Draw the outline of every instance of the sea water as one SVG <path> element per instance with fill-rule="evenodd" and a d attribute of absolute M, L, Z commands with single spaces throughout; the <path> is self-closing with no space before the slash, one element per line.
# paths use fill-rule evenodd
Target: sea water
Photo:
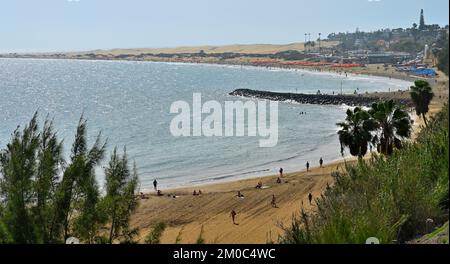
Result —
<path fill-rule="evenodd" d="M 175 114 L 170 114 L 170 107 L 173 102 L 180 100 L 192 102 L 193 93 L 201 93 L 203 101 L 214 100 L 221 102 L 235 100 L 254 100 L 229 96 L 230 91 L 240 88 L 271 91 L 309 93 L 340 93 L 342 88 L 343 93 L 403 90 L 410 86 L 409 82 L 388 78 L 296 70 L 286 70 L 250 67 L 195 64 L 113 61 L 10 59 L 0 59 L 0 148 L 4 148 L 11 138 L 11 134 L 19 125 L 23 126 L 29 121 L 35 111 L 39 111 L 41 122 L 47 115 L 53 120 L 60 139 L 64 140 L 64 154 L 68 158 L 79 118 L 83 114 L 88 121 L 88 137 L 91 145 L 100 131 L 108 142 L 108 152 L 103 165 L 107 162 L 111 150 L 116 146 L 121 150 L 125 145 L 129 158 L 137 164 L 142 190 L 150 189 L 153 180 L 157 178 L 162 188 L 188 186 L 274 174 L 282 167 L 287 172 L 304 169 L 307 161 L 313 166 L 317 165 L 321 156 L 326 163 L 341 158 L 336 124 L 345 118 L 346 106 L 320 105 L 307 105 L 285 102 L 279 103 L 279 139 L 275 148 L 259 148 L 259 137 L 174 137 L 170 132 L 170 123 Z M 100 184 L 104 178 L 101 167 L 97 173 Z"/>

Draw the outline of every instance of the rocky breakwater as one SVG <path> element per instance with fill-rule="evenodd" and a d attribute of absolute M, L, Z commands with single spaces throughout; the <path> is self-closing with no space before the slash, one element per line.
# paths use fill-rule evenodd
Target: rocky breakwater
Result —
<path fill-rule="evenodd" d="M 337 95 L 315 94 L 287 93 L 274 92 L 253 90 L 249 89 L 238 89 L 228 94 L 235 96 L 241 96 L 246 97 L 263 99 L 275 101 L 294 101 L 303 104 L 333 105 L 340 105 L 344 104 L 350 106 L 371 106 L 373 103 L 381 100 L 381 98 L 376 96 L 370 95 Z M 397 102 L 404 105 L 410 105 L 410 100 L 395 98 L 390 98 Z"/>

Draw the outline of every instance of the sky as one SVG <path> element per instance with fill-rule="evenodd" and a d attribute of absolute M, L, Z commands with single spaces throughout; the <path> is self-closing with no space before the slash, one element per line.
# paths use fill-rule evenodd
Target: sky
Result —
<path fill-rule="evenodd" d="M 419 23 L 420 9 L 424 8 L 426 24 L 434 24 L 447 25 L 449 20 L 449 0 L 256 0 L 29 0 L 0 0 L 0 53 L 10 52 L 83 51 L 97 49 L 152 47 L 165 47 L 236 44 L 254 44 L 258 43 L 281 44 L 304 41 L 304 33 L 310 33 L 314 38 L 319 32 L 326 36 L 332 32 L 353 32 L 357 28 L 363 31 L 367 31 L 385 28 L 410 27 L 414 22 Z"/>

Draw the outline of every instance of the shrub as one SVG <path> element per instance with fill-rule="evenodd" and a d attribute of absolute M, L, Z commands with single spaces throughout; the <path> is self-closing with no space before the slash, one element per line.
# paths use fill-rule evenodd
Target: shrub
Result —
<path fill-rule="evenodd" d="M 403 242 L 426 232 L 426 221 L 429 217 L 437 223 L 443 223 L 448 221 L 448 208 L 449 186 L 448 169 L 449 149 L 448 120 L 448 104 L 432 119 L 428 128 L 423 128 L 415 143 L 407 144 L 403 149 L 395 151 L 392 156 L 374 156 L 369 161 L 359 160 L 357 164 L 352 166 L 348 165 L 345 173 L 334 173 L 335 185 L 327 190 L 317 201 L 317 210 L 312 214 L 308 214 L 303 211 L 293 219 L 292 226 L 283 228 L 285 232 L 279 239 L 279 243 L 364 243 L 368 237 L 377 237 L 381 243 Z"/>
<path fill-rule="evenodd" d="M 156 224 L 152 231 L 146 238 L 145 243 L 148 244 L 159 244 L 163 233 L 166 228 L 166 224 L 161 222 L 161 223 Z"/>

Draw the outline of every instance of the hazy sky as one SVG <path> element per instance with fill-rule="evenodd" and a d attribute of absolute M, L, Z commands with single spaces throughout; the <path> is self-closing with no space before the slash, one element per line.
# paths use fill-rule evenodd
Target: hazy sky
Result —
<path fill-rule="evenodd" d="M 419 20 L 419 12 L 422 7 L 425 11 L 426 23 L 448 24 L 449 16 L 449 0 L 257 0 L 32 0 L 0 0 L 0 52 L 43 51 L 62 51 L 116 48 L 149 47 L 171 47 L 183 45 L 216 45 L 242 43 L 286 43 L 304 41 L 304 32 L 311 32 L 316 38 L 319 31 L 323 33 L 353 31 L 358 27 L 362 30 L 371 30 L 381 28 L 406 27 Z"/>

